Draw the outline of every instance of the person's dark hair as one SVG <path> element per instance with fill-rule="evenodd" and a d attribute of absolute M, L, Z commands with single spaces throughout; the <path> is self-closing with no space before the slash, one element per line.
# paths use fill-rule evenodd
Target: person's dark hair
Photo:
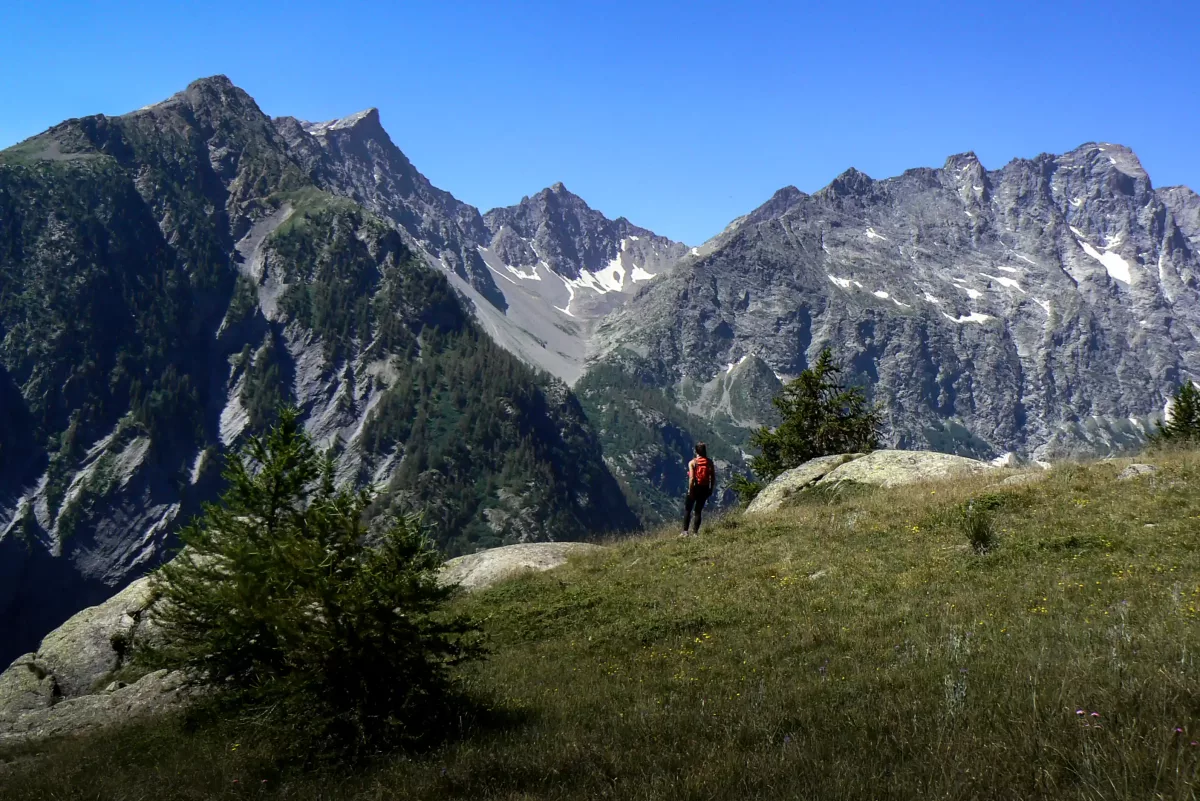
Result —
<path fill-rule="evenodd" d="M 695 452 L 698 456 L 707 458 L 707 450 L 705 442 L 700 442 L 695 445 Z"/>

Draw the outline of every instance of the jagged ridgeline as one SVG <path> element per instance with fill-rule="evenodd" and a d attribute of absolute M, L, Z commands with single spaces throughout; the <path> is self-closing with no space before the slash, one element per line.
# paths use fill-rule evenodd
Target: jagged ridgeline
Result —
<path fill-rule="evenodd" d="M 579 538 L 632 528 L 637 522 L 599 453 L 599 441 L 567 386 L 528 367 L 483 335 L 443 276 L 418 259 L 395 224 L 320 189 L 296 151 L 247 95 L 222 77 L 200 81 L 165 102 L 116 119 L 100 116 L 71 120 L 0 154 L 0 648 L 0 664 L 35 645 L 39 637 L 78 609 L 101 600 L 163 558 L 173 530 L 219 490 L 221 454 L 270 422 L 279 403 L 294 403 L 303 411 L 310 434 L 335 457 L 340 479 L 382 488 L 378 513 L 423 510 L 441 546 L 450 554 L 516 541 Z"/>

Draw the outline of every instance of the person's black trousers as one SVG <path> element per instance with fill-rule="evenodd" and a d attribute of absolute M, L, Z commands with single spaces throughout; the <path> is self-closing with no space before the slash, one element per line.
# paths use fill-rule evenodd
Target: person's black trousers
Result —
<path fill-rule="evenodd" d="M 702 487 L 693 487 L 688 493 L 685 503 L 685 510 L 683 524 L 683 531 L 688 531 L 690 525 L 694 525 L 693 532 L 698 534 L 701 524 L 703 508 L 711 493 L 709 489 Z M 694 524 L 692 524 L 694 512 Z"/>

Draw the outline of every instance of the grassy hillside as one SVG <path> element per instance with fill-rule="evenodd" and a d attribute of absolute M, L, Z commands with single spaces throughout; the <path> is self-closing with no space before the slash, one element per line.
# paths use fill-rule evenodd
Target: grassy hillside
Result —
<path fill-rule="evenodd" d="M 270 743 L 242 741 L 235 726 L 189 733 L 176 722 L 131 727 L 124 732 L 10 752 L 0 783 L 4 799 L 265 798 L 309 799 L 858 798 L 1194 798 L 1200 753 L 1200 629 L 1196 615 L 1200 596 L 1200 453 L 1157 456 L 1158 475 L 1116 482 L 1122 462 L 1056 468 L 1041 482 L 990 490 L 997 475 L 888 491 L 825 493 L 765 519 L 726 516 L 694 541 L 655 536 L 627 542 L 553 572 L 515 580 L 458 602 L 484 620 L 493 655 L 463 677 L 468 688 L 502 714 L 489 725 L 464 723 L 468 736 L 432 752 L 384 761 L 364 771 L 289 772 L 274 765 Z M 982 556 L 969 549 L 959 509 L 970 500 L 993 519 L 998 543 Z"/>

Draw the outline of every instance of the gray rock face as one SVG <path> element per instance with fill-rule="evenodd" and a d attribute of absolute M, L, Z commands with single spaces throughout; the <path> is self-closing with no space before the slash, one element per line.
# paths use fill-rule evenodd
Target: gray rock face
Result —
<path fill-rule="evenodd" d="M 575 288 L 591 288 L 594 294 L 617 292 L 630 293 L 687 254 L 687 247 L 631 223 L 623 217 L 611 221 L 564 187 L 561 182 L 511 207 L 493 209 L 484 215 L 485 224 L 493 237 L 491 247 L 509 267 L 531 270 L 541 264 L 562 278 L 585 283 Z M 593 298 L 572 298 L 568 310 L 575 312 Z"/>
<path fill-rule="evenodd" d="M 528 571 L 546 571 L 565 564 L 571 555 L 600 551 L 602 546 L 573 542 L 519 544 L 491 549 L 452 559 L 445 564 L 441 577 L 442 583 L 459 585 L 467 590 L 484 589 L 504 580 Z"/>
<path fill-rule="evenodd" d="M 151 602 L 149 579 L 143 578 L 132 583 L 127 588 L 101 604 L 82 610 L 45 637 L 36 652 L 18 658 L 0 677 L 0 717 L 25 709 L 48 706 L 64 698 L 72 698 L 94 693 L 120 667 L 136 643 L 153 635 L 152 624 L 143 616 Z"/>
<path fill-rule="evenodd" d="M 851 378 L 869 386 L 887 413 L 888 443 L 899 448 L 926 448 L 988 458 L 1011 451 L 1036 459 L 1114 452 L 1139 444 L 1170 393 L 1183 378 L 1200 376 L 1200 245 L 1200 201 L 1186 188 L 1156 191 L 1133 153 L 1120 145 L 1088 144 L 1064 155 L 1015 160 L 998 171 L 986 171 L 972 153 L 951 157 L 941 169 L 919 168 L 880 182 L 852 169 L 812 196 L 789 188 L 706 244 L 601 324 L 596 337 L 598 362 L 634 358 L 658 383 L 685 397 L 687 386 L 712 384 L 724 366 L 753 353 L 783 379 L 803 371 L 825 346 L 848 365 Z"/>
<path fill-rule="evenodd" d="M 347 197 L 397 224 L 428 262 L 446 273 L 490 335 L 517 356 L 571 384 L 579 377 L 590 342 L 593 322 L 628 301 L 634 293 L 686 253 L 688 248 L 620 218 L 611 221 L 558 183 L 515 206 L 495 209 L 485 215 L 432 185 L 409 161 L 383 129 L 376 108 L 344 118 L 322 123 L 309 123 L 286 117 L 275 119 L 276 129 L 316 183 L 331 192 Z"/>
<path fill-rule="evenodd" d="M 101 680 L 119 668 L 132 647 L 135 636 L 146 636 L 149 622 L 142 619 L 151 601 L 149 578 L 141 578 L 102 604 L 81 611 L 45 637 L 38 649 L 35 659 L 53 677 L 59 692 L 67 698 L 90 693 Z"/>
<path fill-rule="evenodd" d="M 457 200 L 453 195 L 433 186 L 395 145 L 382 126 L 378 110 L 373 108 L 346 117 L 316 124 L 285 117 L 274 120 L 277 129 L 318 185 L 324 186 L 397 223 L 434 261 L 466 282 L 488 301 L 503 305 L 503 298 L 476 248 L 490 238 L 477 209 Z"/>
<path fill-rule="evenodd" d="M 180 707 L 193 698 L 195 690 L 181 673 L 162 670 L 148 674 L 132 684 L 112 687 L 102 692 L 63 700 L 51 706 L 28 709 L 10 715 L 0 708 L 0 745 L 9 745 L 61 735 L 80 733 L 122 723 L 140 717 L 158 714 Z"/>
<path fill-rule="evenodd" d="M 37 652 L 18 657 L 0 676 L 0 744 L 82 731 L 121 722 L 138 715 L 158 713 L 183 703 L 192 693 L 181 674 L 160 671 L 146 675 L 130 685 L 109 681 L 136 644 L 154 636 L 154 628 L 145 615 L 151 600 L 149 579 L 142 578 L 102 604 L 81 611 L 44 638 Z"/>
<path fill-rule="evenodd" d="M 1119 473 L 1117 477 L 1118 480 L 1130 480 L 1153 475 L 1159 471 L 1155 465 L 1135 463 L 1128 466 Z"/>
<path fill-rule="evenodd" d="M 922 451 L 879 450 L 836 467 L 817 481 L 817 485 L 830 485 L 845 481 L 872 485 L 886 488 L 982 472 L 993 468 L 987 463 L 946 453 Z"/>
<path fill-rule="evenodd" d="M 782 473 L 760 492 L 745 510 L 745 514 L 752 515 L 775 511 L 782 507 L 792 495 L 816 483 L 830 473 L 848 462 L 861 458 L 862 454 L 841 454 L 816 458 Z"/>
<path fill-rule="evenodd" d="M 0 676 L 0 731 L 6 720 L 11 720 L 30 711 L 46 709 L 59 700 L 60 694 L 54 678 L 37 662 L 36 655 L 31 653 L 18 658 Z"/>

